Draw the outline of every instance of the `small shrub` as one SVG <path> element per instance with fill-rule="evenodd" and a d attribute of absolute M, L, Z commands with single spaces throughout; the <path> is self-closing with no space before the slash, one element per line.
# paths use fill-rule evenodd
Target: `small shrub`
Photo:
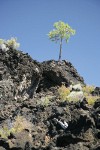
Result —
<path fill-rule="evenodd" d="M 5 52 L 8 50 L 9 50 L 9 49 L 6 44 L 6 41 L 2 39 L 0 39 L 0 49 Z"/>
<path fill-rule="evenodd" d="M 14 123 L 13 128 L 14 131 L 16 132 L 20 132 L 25 129 L 27 129 L 31 130 L 32 126 L 32 123 L 26 120 L 27 119 L 22 116 L 17 116 Z"/>
<path fill-rule="evenodd" d="M 90 86 L 88 85 L 84 87 L 83 86 L 83 91 L 85 96 L 89 96 L 90 95 L 93 90 L 94 92 L 95 87 L 94 86 Z"/>
<path fill-rule="evenodd" d="M 8 126 L 4 124 L 2 128 L 0 130 L 0 137 L 7 139 L 11 132 L 12 133 L 14 134 L 22 132 L 24 129 L 28 129 L 30 133 L 33 126 L 32 123 L 26 120 L 27 119 L 22 116 L 17 116 L 14 122 L 13 123 L 11 129 L 10 127 L 10 130 Z"/>
<path fill-rule="evenodd" d="M 50 103 L 50 97 L 43 97 L 41 100 L 40 105 L 44 106 L 42 107 L 47 107 Z"/>
<path fill-rule="evenodd" d="M 20 45 L 21 44 L 17 43 L 17 38 L 13 38 L 13 37 L 9 40 L 7 40 L 7 44 L 8 46 L 9 47 L 13 49 L 17 49 Z"/>
<path fill-rule="evenodd" d="M 58 93 L 61 100 L 66 100 L 67 97 L 70 93 L 70 89 L 65 87 L 63 84 L 60 88 L 59 86 Z"/>
<path fill-rule="evenodd" d="M 0 49 L 3 49 L 1 50 L 7 52 L 5 51 L 9 50 L 9 48 L 16 49 L 21 45 L 18 43 L 17 42 L 17 38 L 13 38 L 13 36 L 11 39 L 6 41 L 7 40 L 0 39 Z"/>
<path fill-rule="evenodd" d="M 100 97 L 96 96 L 86 96 L 87 101 L 89 105 L 94 105 L 95 101 L 99 98 L 100 98 Z"/>
<path fill-rule="evenodd" d="M 3 139 L 8 139 L 6 138 L 10 135 L 10 131 L 6 125 L 4 125 L 3 128 L 0 129 L 0 137 L 5 138 Z"/>

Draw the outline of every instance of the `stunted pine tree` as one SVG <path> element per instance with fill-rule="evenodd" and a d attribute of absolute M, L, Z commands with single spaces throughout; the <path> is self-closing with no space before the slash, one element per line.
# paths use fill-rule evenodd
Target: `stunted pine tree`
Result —
<path fill-rule="evenodd" d="M 55 22 L 53 26 L 54 26 L 54 29 L 53 30 L 49 32 L 48 37 L 49 35 L 50 40 L 57 42 L 60 41 L 60 47 L 59 58 L 59 62 L 61 60 L 62 48 L 62 43 L 64 39 L 66 42 L 67 43 L 70 37 L 70 36 L 75 34 L 75 30 L 74 30 L 67 24 L 61 21 L 58 22 Z"/>

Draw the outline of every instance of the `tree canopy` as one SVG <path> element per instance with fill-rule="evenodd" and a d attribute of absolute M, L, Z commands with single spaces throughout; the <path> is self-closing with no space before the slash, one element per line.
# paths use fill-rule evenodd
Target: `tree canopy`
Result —
<path fill-rule="evenodd" d="M 74 30 L 67 24 L 61 21 L 57 22 L 55 22 L 53 26 L 54 26 L 54 29 L 51 31 L 50 31 L 48 35 L 51 41 L 55 41 L 56 42 L 60 41 L 60 49 L 59 58 L 59 62 L 61 60 L 62 46 L 62 41 L 65 40 L 66 42 L 67 43 L 70 37 L 70 36 L 75 34 L 75 30 Z"/>

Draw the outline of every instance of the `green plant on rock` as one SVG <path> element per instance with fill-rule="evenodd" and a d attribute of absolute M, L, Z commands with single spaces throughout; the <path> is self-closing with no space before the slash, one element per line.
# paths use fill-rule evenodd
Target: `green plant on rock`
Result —
<path fill-rule="evenodd" d="M 7 139 L 7 138 L 10 134 L 11 132 L 7 126 L 8 125 L 4 125 L 3 128 L 0 129 L 0 137 L 6 139 Z"/>
<path fill-rule="evenodd" d="M 87 101 L 89 105 L 94 105 L 95 101 L 100 98 L 99 96 L 94 96 L 90 95 L 92 96 L 86 96 Z"/>
<path fill-rule="evenodd" d="M 53 26 L 54 26 L 54 29 L 53 30 L 49 32 L 48 37 L 49 35 L 50 40 L 57 42 L 60 41 L 60 47 L 59 58 L 59 62 L 61 60 L 62 48 L 62 43 L 64 39 L 66 42 L 67 43 L 70 37 L 70 36 L 75 34 L 75 30 L 74 30 L 67 24 L 61 21 L 58 22 L 55 22 Z"/>
<path fill-rule="evenodd" d="M 61 100 L 66 100 L 68 95 L 70 94 L 70 89 L 65 87 L 65 85 L 61 85 L 63 86 L 59 87 L 58 91 L 59 97 Z"/>
<path fill-rule="evenodd" d="M 93 90 L 94 92 L 95 86 L 91 86 L 87 85 L 83 87 L 83 92 L 85 96 L 89 96 L 90 95 Z"/>
<path fill-rule="evenodd" d="M 0 40 L 0 49 L 5 52 L 8 50 L 10 49 L 8 48 L 5 40 L 1 39 Z"/>
<path fill-rule="evenodd" d="M 50 101 L 51 97 L 46 96 L 48 97 L 44 97 L 41 99 L 41 103 L 40 103 L 43 107 L 47 107 L 50 103 Z"/>
<path fill-rule="evenodd" d="M 7 42 L 6 42 L 8 46 L 9 47 L 13 49 L 17 49 L 20 45 L 21 44 L 17 43 L 17 38 L 12 37 L 9 41 L 8 39 Z"/>
<path fill-rule="evenodd" d="M 22 132 L 23 130 L 28 129 L 30 133 L 33 126 L 32 123 L 27 120 L 25 120 L 27 119 L 22 116 L 17 116 L 14 122 L 13 123 L 12 128 L 11 126 L 10 130 L 8 126 L 4 124 L 2 128 L 0 130 L 0 137 L 6 139 L 7 139 L 11 132 L 12 133 L 14 134 Z"/>
<path fill-rule="evenodd" d="M 22 116 L 17 116 L 14 123 L 13 127 L 13 131 L 18 132 L 16 133 L 23 131 L 21 130 L 27 129 L 31 130 L 32 126 L 32 123 L 26 120 L 27 119 Z"/>
<path fill-rule="evenodd" d="M 21 44 L 17 43 L 17 38 L 13 38 L 13 36 L 11 39 L 6 41 L 7 40 L 0 39 L 0 48 L 1 50 L 6 52 L 7 51 L 11 48 L 12 49 L 17 49 L 20 45 Z"/>

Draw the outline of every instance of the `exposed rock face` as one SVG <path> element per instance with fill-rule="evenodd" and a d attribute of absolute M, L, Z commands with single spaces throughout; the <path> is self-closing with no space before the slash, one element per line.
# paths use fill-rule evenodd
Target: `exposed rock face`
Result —
<path fill-rule="evenodd" d="M 80 83 L 84 84 L 84 81 L 82 77 L 80 76 L 79 75 L 77 71 L 70 62 L 65 61 L 65 60 L 61 62 L 56 61 L 52 60 L 50 61 L 46 61 L 42 63 L 43 74 L 42 75 L 42 80 L 41 80 L 39 88 L 41 87 L 42 88 L 49 88 L 53 86 L 59 86 L 57 85 L 61 86 L 63 82 L 64 83 L 65 83 L 66 86 L 69 86 L 73 81 L 74 85 L 76 83 Z M 45 85 L 44 83 L 45 80 Z"/>
<path fill-rule="evenodd" d="M 72 65 L 70 62 L 63 61 L 60 63 L 57 62 L 52 60 L 53 61 L 49 61 L 41 63 L 41 64 L 33 60 L 32 59 L 31 57 L 26 54 L 22 53 L 22 52 L 10 49 L 10 50 L 5 52 L 1 50 L 0 51 L 0 97 L 2 102 L 7 100 L 8 102 L 8 99 L 12 100 L 16 100 L 20 99 L 24 100 L 30 98 L 32 98 L 34 94 L 36 91 L 39 92 L 42 90 L 50 90 L 51 87 L 56 87 L 54 86 L 62 85 L 62 83 L 65 83 L 66 86 L 69 86 L 71 82 L 76 83 L 80 83 L 84 84 L 84 82 L 83 78 L 79 76 L 76 70 Z"/>
<path fill-rule="evenodd" d="M 38 62 L 32 60 L 31 57 L 18 51 L 14 50 L 10 50 L 5 53 L 1 51 L 0 52 L 0 84 L 2 89 L 3 89 L 3 85 L 5 86 L 6 84 L 9 88 L 8 93 L 4 90 L 6 92 L 5 95 L 16 97 L 16 100 L 18 97 L 22 97 L 21 98 L 26 95 L 27 99 L 28 98 L 32 96 L 33 96 L 34 92 L 35 91 L 40 79 L 41 74 L 40 72 L 39 63 L 36 63 Z M 12 95 L 10 93 L 11 91 Z"/>
<path fill-rule="evenodd" d="M 83 99 L 83 101 L 76 102 L 76 103 L 64 101 L 59 100 L 57 90 L 58 86 L 64 84 L 69 87 L 72 82 L 75 84 L 79 83 L 84 85 L 84 81 L 82 77 L 80 77 L 76 70 L 70 62 L 63 61 L 59 63 L 59 62 L 53 60 L 40 63 L 35 61 L 29 56 L 19 51 L 14 50 L 10 49 L 7 53 L 0 50 L 0 134 L 2 134 L 2 137 L 0 137 L 0 150 L 12 150 L 16 149 L 21 150 L 68 150 L 99 150 L 100 146 L 100 99 L 98 99 L 92 107 L 88 107 L 86 99 Z M 19 120 L 20 128 L 17 127 L 16 131 L 21 131 L 16 133 L 12 126 L 15 126 L 15 121 L 17 116 L 22 116 L 26 118 L 27 122 L 23 122 L 23 120 Z M 32 129 L 26 127 L 32 122 Z M 5 129 L 5 126 L 10 128 L 2 132 L 1 131 Z M 23 124 L 24 128 L 21 127 L 21 121 Z M 5 132 L 10 131 L 10 134 Z"/>

